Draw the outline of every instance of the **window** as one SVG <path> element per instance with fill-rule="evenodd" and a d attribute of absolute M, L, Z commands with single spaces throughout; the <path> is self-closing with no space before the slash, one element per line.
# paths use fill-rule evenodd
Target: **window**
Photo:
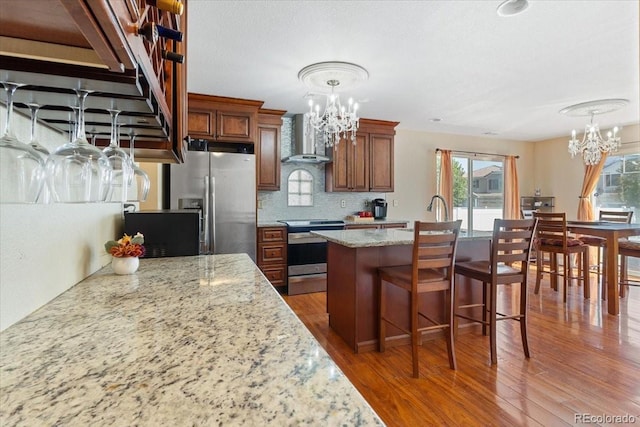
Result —
<path fill-rule="evenodd" d="M 494 219 L 503 217 L 504 196 L 503 191 L 503 174 L 504 168 L 503 159 L 490 156 L 466 156 L 453 153 L 452 164 L 454 180 L 454 204 L 451 216 L 453 220 L 462 219 L 462 229 L 467 230 L 492 232 Z"/>
<path fill-rule="evenodd" d="M 313 206 L 313 177 L 310 172 L 304 169 L 296 169 L 288 176 L 288 206 Z"/>
<path fill-rule="evenodd" d="M 631 153 L 614 156 L 608 156 L 592 198 L 594 209 L 595 218 L 598 218 L 600 210 L 634 211 L 632 218 L 632 223 L 640 223 L 638 216 L 640 212 L 640 153 Z M 640 275 L 640 259 L 628 257 L 628 272 L 633 275 Z"/>
<path fill-rule="evenodd" d="M 633 218 L 637 223 L 638 208 L 640 207 L 640 154 L 626 154 L 615 156 L 609 156 L 606 160 L 594 194 L 593 203 L 595 210 L 596 218 L 602 209 L 635 210 Z"/>

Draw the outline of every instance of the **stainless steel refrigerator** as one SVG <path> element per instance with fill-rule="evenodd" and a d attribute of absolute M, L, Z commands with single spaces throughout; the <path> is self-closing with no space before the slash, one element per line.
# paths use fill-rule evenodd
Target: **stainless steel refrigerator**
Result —
<path fill-rule="evenodd" d="M 170 209 L 200 209 L 202 214 L 201 241 L 201 253 L 212 254 L 247 253 L 256 262 L 256 199 L 255 154 L 202 151 L 187 151 L 184 163 L 170 166 Z"/>

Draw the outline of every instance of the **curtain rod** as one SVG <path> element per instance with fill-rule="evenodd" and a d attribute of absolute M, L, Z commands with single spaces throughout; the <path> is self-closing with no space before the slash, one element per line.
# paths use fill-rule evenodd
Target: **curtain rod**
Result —
<path fill-rule="evenodd" d="M 453 153 L 461 153 L 479 155 L 497 156 L 502 157 L 509 157 L 509 155 L 506 155 L 491 153 L 473 152 L 469 151 L 453 150 L 449 150 Z M 436 152 L 440 151 L 444 151 L 442 149 L 438 148 L 436 148 Z M 519 159 L 519 156 L 515 156 L 516 159 Z"/>

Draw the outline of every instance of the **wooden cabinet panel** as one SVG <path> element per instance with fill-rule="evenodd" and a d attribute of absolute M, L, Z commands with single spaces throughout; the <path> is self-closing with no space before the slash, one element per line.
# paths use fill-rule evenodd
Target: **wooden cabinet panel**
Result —
<path fill-rule="evenodd" d="M 286 265 L 279 265 L 281 266 L 270 267 L 272 266 L 266 267 L 262 267 L 261 270 L 265 276 L 271 283 L 275 287 L 283 286 L 286 285 L 287 275 L 287 269 Z"/>
<path fill-rule="evenodd" d="M 329 192 L 345 192 L 349 191 L 360 192 L 389 192 L 394 190 L 394 179 L 393 158 L 395 126 L 399 123 L 367 119 L 360 119 L 360 128 L 357 133 L 355 146 L 349 141 L 342 140 L 331 152 L 332 162 L 325 166 L 325 190 Z"/>
<path fill-rule="evenodd" d="M 331 149 L 332 153 L 333 161 L 325 166 L 325 171 L 326 178 L 325 183 L 326 191 L 341 192 L 350 192 L 354 191 L 363 192 L 369 191 L 369 185 L 368 134 L 357 133 L 356 138 L 356 142 L 355 146 L 351 141 L 341 139 L 339 144 Z"/>
<path fill-rule="evenodd" d="M 256 144 L 257 184 L 257 190 L 276 191 L 280 189 L 281 157 L 281 136 L 282 116 L 286 112 L 282 110 L 260 110 L 258 116 L 258 135 Z"/>
<path fill-rule="evenodd" d="M 258 234 L 258 242 L 263 243 L 286 242 L 287 238 L 287 232 L 285 227 L 279 227 L 277 228 L 261 228 Z"/>
<path fill-rule="evenodd" d="M 253 141 L 253 134 L 252 123 L 255 115 L 250 113 L 244 112 L 217 111 L 216 119 L 217 121 L 217 138 L 222 140 L 229 141 L 237 140 L 240 141 Z"/>
<path fill-rule="evenodd" d="M 392 192 L 394 189 L 394 137 L 391 135 L 369 134 L 369 141 L 370 165 L 370 191 L 387 192 Z"/>
<path fill-rule="evenodd" d="M 256 143 L 258 110 L 264 102 L 258 101 L 192 93 L 188 93 L 189 136 L 193 138 L 200 138 L 218 142 Z"/>
<path fill-rule="evenodd" d="M 188 115 L 188 132 L 190 136 L 200 136 L 205 137 L 214 136 L 214 132 L 212 126 L 213 121 L 211 112 L 205 111 L 191 110 L 190 108 Z"/>
<path fill-rule="evenodd" d="M 258 261 L 259 265 L 270 264 L 282 264 L 285 259 L 286 250 L 282 244 L 261 244 L 259 246 Z"/>
<path fill-rule="evenodd" d="M 287 232 L 286 227 L 262 227 L 257 229 L 258 253 L 257 265 L 274 287 L 286 287 L 287 283 Z"/>

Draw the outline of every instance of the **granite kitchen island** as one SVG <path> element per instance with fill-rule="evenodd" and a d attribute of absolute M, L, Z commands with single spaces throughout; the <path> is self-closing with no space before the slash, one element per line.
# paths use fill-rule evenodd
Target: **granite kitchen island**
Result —
<path fill-rule="evenodd" d="M 121 425 L 167 426 L 198 425 L 320 425 L 383 425 L 380 419 L 286 304 L 246 254 L 142 259 L 137 274 L 116 276 L 109 265 L 0 334 L 0 425 L 78 425 L 82 426 Z"/>
<path fill-rule="evenodd" d="M 357 353 L 377 349 L 378 339 L 378 323 L 379 289 L 377 271 L 378 267 L 411 264 L 414 231 L 410 229 L 365 229 L 361 230 L 327 231 L 312 232 L 327 239 L 327 309 L 330 327 Z M 490 234 L 459 237 L 456 256 L 456 261 L 478 259 L 488 255 L 490 244 Z M 389 311 L 398 313 L 397 323 L 409 325 L 409 300 L 407 292 L 397 287 L 388 287 L 388 303 Z M 471 280 L 456 276 L 456 289 L 458 301 L 462 304 L 481 301 L 482 295 L 481 286 L 474 286 Z M 420 303 L 436 319 L 442 319 L 444 315 L 442 295 L 426 294 Z M 387 346 L 409 344 L 409 336 L 391 325 L 387 326 Z M 461 319 L 459 323 L 463 328 L 468 322 Z"/>

